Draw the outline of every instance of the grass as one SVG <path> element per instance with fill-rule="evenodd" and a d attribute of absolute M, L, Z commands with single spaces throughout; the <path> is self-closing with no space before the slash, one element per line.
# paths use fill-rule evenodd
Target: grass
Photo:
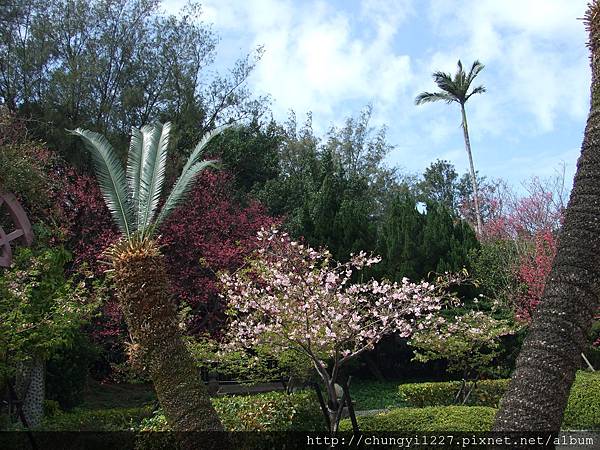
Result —
<path fill-rule="evenodd" d="M 83 410 L 94 410 L 118 408 L 135 408 L 154 403 L 156 400 L 156 396 L 152 387 L 150 384 L 123 384 L 103 383 L 92 381 L 88 387 L 85 394 L 83 403 L 77 408 Z"/>
<path fill-rule="evenodd" d="M 352 379 L 350 386 L 350 394 L 355 404 L 354 408 L 358 411 L 396 408 L 406 406 L 404 402 L 400 399 L 398 389 L 398 381 L 385 381 L 383 382 L 371 380 Z"/>

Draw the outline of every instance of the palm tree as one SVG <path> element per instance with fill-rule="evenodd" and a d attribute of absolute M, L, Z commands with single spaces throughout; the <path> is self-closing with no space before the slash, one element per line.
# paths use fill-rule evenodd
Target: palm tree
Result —
<path fill-rule="evenodd" d="M 164 180 L 170 129 L 170 123 L 143 126 L 140 130 L 133 128 L 128 154 L 126 172 L 110 144 L 101 134 L 86 130 L 78 129 L 69 132 L 82 138 L 92 157 L 93 164 L 104 199 L 113 218 L 122 234 L 122 238 L 107 251 L 119 301 L 134 342 L 133 348 L 138 349 L 140 359 L 148 370 L 167 420 L 174 431 L 219 431 L 224 429 L 210 401 L 207 391 L 179 332 L 176 310 L 170 298 L 165 263 L 154 234 L 163 221 L 183 200 L 200 171 L 215 165 L 215 161 L 201 160 L 203 151 L 207 144 L 221 129 L 208 133 L 194 149 L 163 205 L 159 210 Z M 185 447 L 193 448 L 195 443 Z"/>
<path fill-rule="evenodd" d="M 461 109 L 462 125 L 465 145 L 469 160 L 470 166 L 470 175 L 473 193 L 477 225 L 477 234 L 481 236 L 482 228 L 482 221 L 479 203 L 479 193 L 469 137 L 465 106 L 466 102 L 472 95 L 486 92 L 485 87 L 481 85 L 474 88 L 468 92 L 471 85 L 476 76 L 477 76 L 485 66 L 476 59 L 467 75 L 463 69 L 463 66 L 460 60 L 457 62 L 458 69 L 453 78 L 451 74 L 438 71 L 432 74 L 435 82 L 442 91 L 433 93 L 427 92 L 423 92 L 416 97 L 415 102 L 416 105 L 432 102 L 443 101 L 449 104 L 453 102 L 459 103 Z"/>
<path fill-rule="evenodd" d="M 581 363 L 580 356 L 586 344 L 586 336 L 592 324 L 594 315 L 600 305 L 600 0 L 594 0 L 589 5 L 585 20 L 589 34 L 592 79 L 591 90 L 591 107 L 587 122 L 573 187 L 558 240 L 557 253 L 540 302 L 534 314 L 532 325 L 521 350 L 511 382 L 500 404 L 494 427 L 495 431 L 522 431 L 559 432 L 564 412 L 576 371 Z"/>

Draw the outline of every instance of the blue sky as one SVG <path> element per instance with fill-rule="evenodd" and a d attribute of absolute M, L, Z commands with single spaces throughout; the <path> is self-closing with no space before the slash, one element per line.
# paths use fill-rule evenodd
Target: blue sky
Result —
<path fill-rule="evenodd" d="M 444 103 L 414 106 L 414 97 L 423 90 L 436 90 L 430 75 L 435 70 L 454 72 L 459 57 L 468 66 L 477 58 L 486 66 L 476 80 L 489 90 L 468 100 L 467 109 L 476 169 L 490 178 L 502 177 L 516 187 L 530 176 L 551 177 L 563 162 L 566 166 L 567 182 L 571 182 L 579 152 L 589 105 L 589 71 L 585 29 L 580 19 L 586 10 L 586 0 L 365 0 L 329 1 L 307 0 L 206 0 L 202 3 L 204 22 L 211 23 L 219 37 L 216 68 L 229 67 L 235 59 L 263 44 L 265 53 L 249 82 L 252 92 L 272 96 L 272 110 L 276 119 L 284 120 L 289 109 L 294 109 L 300 120 L 308 110 L 313 112 L 313 127 L 320 134 L 350 115 L 357 115 L 366 104 L 374 105 L 373 125 L 388 126 L 388 141 L 396 147 L 388 157 L 389 164 L 401 167 L 406 172 L 420 172 L 436 158 L 451 160 L 462 173 L 468 164 L 461 132 L 458 106 Z M 162 5 L 167 11 L 176 12 L 184 0 L 165 0 Z"/>

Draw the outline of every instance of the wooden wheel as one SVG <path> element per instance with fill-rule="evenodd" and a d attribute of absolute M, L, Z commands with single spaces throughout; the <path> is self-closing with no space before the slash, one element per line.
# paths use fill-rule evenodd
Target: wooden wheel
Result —
<path fill-rule="evenodd" d="M 0 195 L 0 208 L 4 206 L 8 212 L 16 229 L 8 233 L 0 226 L 0 267 L 9 267 L 12 262 L 12 249 L 10 243 L 15 240 L 20 239 L 24 245 L 28 246 L 32 244 L 33 240 L 33 234 L 29 220 L 24 210 L 13 194 L 7 193 Z"/>

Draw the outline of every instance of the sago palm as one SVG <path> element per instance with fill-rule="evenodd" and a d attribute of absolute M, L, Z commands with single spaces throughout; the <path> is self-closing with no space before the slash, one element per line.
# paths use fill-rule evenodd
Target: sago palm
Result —
<path fill-rule="evenodd" d="M 451 74 L 438 71 L 433 73 L 433 77 L 435 82 L 441 91 L 432 93 L 428 92 L 423 92 L 416 97 L 415 102 L 418 105 L 430 102 L 443 101 L 449 104 L 455 102 L 459 104 L 461 109 L 462 125 L 465 145 L 469 160 L 470 166 L 470 176 L 472 185 L 477 225 L 477 232 L 479 236 L 482 231 L 482 220 L 479 203 L 479 194 L 472 154 L 468 129 L 465 107 L 466 102 L 472 95 L 486 92 L 485 87 L 481 85 L 474 88 L 469 92 L 470 87 L 474 79 L 481 71 L 485 66 L 476 60 L 467 74 L 464 70 L 460 59 L 457 64 L 458 68 L 453 78 Z"/>
<path fill-rule="evenodd" d="M 164 182 L 169 140 L 170 123 L 143 126 L 140 130 L 133 128 L 128 154 L 126 171 L 109 142 L 100 134 L 87 130 L 77 129 L 69 132 L 82 138 L 92 157 L 94 167 L 102 194 L 111 214 L 123 236 L 107 253 L 112 269 L 118 297 L 128 326 L 141 360 L 150 373 L 160 404 L 173 431 L 222 430 L 221 422 L 213 407 L 191 356 L 185 346 L 178 328 L 176 311 L 169 294 L 167 274 L 164 259 L 155 240 L 155 232 L 168 215 L 182 202 L 199 172 L 214 165 L 214 161 L 202 160 L 203 151 L 208 143 L 220 130 L 207 134 L 193 151 L 163 205 L 159 210 Z"/>

